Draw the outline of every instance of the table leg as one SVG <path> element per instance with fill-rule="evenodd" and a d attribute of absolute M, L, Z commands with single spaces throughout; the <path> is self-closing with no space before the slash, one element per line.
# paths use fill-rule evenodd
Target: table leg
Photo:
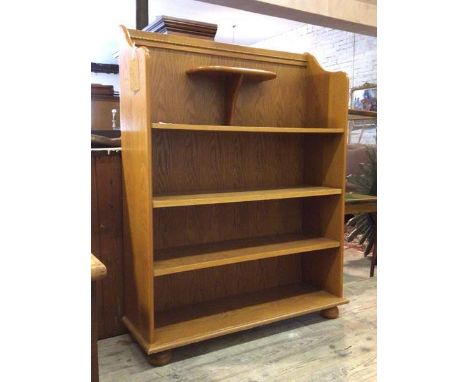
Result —
<path fill-rule="evenodd" d="M 373 277 L 374 275 L 374 270 L 377 263 L 377 237 L 374 243 L 372 254 L 371 264 L 370 273 L 370 277 Z"/>
<path fill-rule="evenodd" d="M 97 341 L 97 328 L 96 305 L 96 287 L 95 282 L 91 282 L 91 382 L 98 382 L 99 380 L 98 358 Z"/>

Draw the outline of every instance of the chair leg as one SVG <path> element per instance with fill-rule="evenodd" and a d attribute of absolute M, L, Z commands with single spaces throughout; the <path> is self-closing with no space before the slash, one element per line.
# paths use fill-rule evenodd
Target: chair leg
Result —
<path fill-rule="evenodd" d="M 373 277 L 374 275 L 374 270 L 377 263 L 377 240 L 376 240 L 373 247 L 371 263 L 370 272 L 370 277 Z"/>

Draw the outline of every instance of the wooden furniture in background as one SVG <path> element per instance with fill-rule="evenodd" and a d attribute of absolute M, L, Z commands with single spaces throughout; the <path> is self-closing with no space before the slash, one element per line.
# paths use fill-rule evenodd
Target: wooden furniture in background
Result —
<path fill-rule="evenodd" d="M 195 37 L 205 39 L 214 40 L 217 30 L 217 25 L 193 20 L 183 19 L 164 15 L 162 16 L 158 16 L 153 22 L 146 26 L 143 30 L 149 32 L 153 32 L 165 34 L 171 34 Z"/>
<path fill-rule="evenodd" d="M 356 214 L 365 212 L 370 213 L 377 212 L 377 197 L 370 195 L 365 195 L 354 193 L 347 193 L 345 199 L 345 214 Z"/>
<path fill-rule="evenodd" d="M 377 196 L 357 194 L 355 193 L 347 193 L 345 199 L 345 214 L 377 213 Z M 377 261 L 377 239 L 376 239 L 373 246 L 372 253 L 371 265 L 370 270 L 370 277 L 374 277 L 375 268 Z M 377 219 L 374 220 L 377 222 Z"/>
<path fill-rule="evenodd" d="M 377 112 L 375 111 L 369 111 L 361 110 L 349 109 L 348 112 L 348 116 L 349 120 L 353 120 L 372 119 L 377 119 Z"/>
<path fill-rule="evenodd" d="M 171 359 L 169 349 L 311 312 L 321 312 L 325 318 L 338 317 L 338 305 L 348 302 L 343 295 L 343 231 L 348 85 L 346 74 L 325 72 L 312 56 L 244 47 L 191 38 L 122 29 L 127 45 L 120 53 L 122 156 L 131 250 L 125 253 L 125 324 L 154 364 L 165 364 Z"/>
<path fill-rule="evenodd" d="M 123 315 L 124 305 L 123 275 L 124 271 L 123 256 L 123 231 L 121 153 L 119 148 L 110 148 L 106 149 L 91 149 L 91 249 L 94 255 L 106 264 L 108 274 L 105 279 L 96 283 L 96 313 L 98 321 L 97 335 L 99 339 L 107 338 L 125 333 L 126 329 L 121 320 Z"/>
<path fill-rule="evenodd" d="M 97 326 L 96 303 L 96 281 L 102 279 L 106 276 L 107 272 L 105 265 L 101 262 L 91 253 L 91 379 L 93 382 L 97 382 L 99 379 L 98 352 L 97 349 Z"/>
<path fill-rule="evenodd" d="M 119 96 L 115 95 L 113 89 L 112 85 L 108 86 L 92 84 L 91 91 L 91 130 L 112 130 L 112 109 L 118 110 L 115 117 L 117 127 L 120 126 L 119 102 L 120 102 Z"/>

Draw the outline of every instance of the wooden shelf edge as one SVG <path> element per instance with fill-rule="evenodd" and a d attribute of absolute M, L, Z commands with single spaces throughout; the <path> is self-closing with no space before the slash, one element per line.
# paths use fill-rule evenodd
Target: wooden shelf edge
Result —
<path fill-rule="evenodd" d="M 157 340 L 153 343 L 149 345 L 148 353 L 155 353 L 225 335 L 250 329 L 256 327 L 291 318 L 320 311 L 348 303 L 350 301 L 343 297 L 338 297 L 322 290 L 316 290 L 305 294 L 291 297 L 291 300 L 304 299 L 304 302 L 299 302 L 299 308 L 295 309 L 289 307 L 290 302 L 283 299 L 275 300 L 262 304 L 250 306 L 246 306 L 242 309 L 232 310 L 223 313 L 227 319 L 225 326 L 220 325 L 220 315 L 217 314 L 174 324 L 155 329 L 153 335 Z M 307 303 L 311 296 L 315 297 L 318 296 L 326 301 L 325 303 L 317 303 L 312 305 Z M 190 327 L 190 334 L 184 336 L 180 331 L 181 326 Z M 276 307 L 272 310 L 267 308 L 272 304 Z M 207 325 L 208 321 L 213 321 L 213 325 Z M 235 318 L 236 314 L 240 320 L 236 322 Z M 252 315 L 255 311 L 258 315 Z M 199 324 L 202 328 L 196 328 Z M 208 326 L 210 330 L 205 330 Z M 241 321 L 245 317 L 245 321 Z"/>
<path fill-rule="evenodd" d="M 147 342 L 134 324 L 132 323 L 130 319 L 123 315 L 122 320 L 122 321 L 129 331 L 132 337 L 135 339 L 149 356 L 150 352 L 151 344 Z"/>
<path fill-rule="evenodd" d="M 232 264 L 276 257 L 285 256 L 318 251 L 326 249 L 338 248 L 341 242 L 321 237 L 313 238 L 299 238 L 290 236 L 287 240 L 267 243 L 262 243 L 261 237 L 257 244 L 253 239 L 246 241 L 251 246 L 239 246 L 241 240 L 228 242 L 227 241 L 223 249 L 223 243 L 219 243 L 217 251 L 212 249 L 213 245 L 201 245 L 193 247 L 192 251 L 198 254 L 185 256 L 181 255 L 184 251 L 190 253 L 186 248 L 175 248 L 170 252 L 178 254 L 178 256 L 155 261 L 153 268 L 155 277 L 195 270 L 217 267 Z M 162 251 L 163 254 L 169 251 Z"/>
<path fill-rule="evenodd" d="M 257 69 L 248 68 L 240 67 L 222 66 L 218 65 L 212 65 L 210 66 L 200 66 L 186 71 L 187 75 L 201 74 L 210 75 L 242 75 L 244 79 L 248 79 L 258 81 L 265 81 L 275 79 L 277 75 L 275 72 Z"/>
<path fill-rule="evenodd" d="M 214 125 L 175 124 L 169 123 L 163 123 L 153 123 L 151 128 L 158 130 L 171 130 L 194 131 L 204 131 L 227 132 L 236 132 L 259 133 L 281 133 L 285 134 L 290 133 L 313 134 L 340 134 L 344 133 L 344 129 L 332 128 L 297 127 L 273 127 L 251 126 Z"/>
<path fill-rule="evenodd" d="M 322 187 L 297 187 L 299 188 L 274 189 L 247 191 L 198 194 L 170 195 L 162 195 L 153 197 L 153 208 L 177 207 L 184 206 L 206 205 L 215 204 L 238 203 L 243 202 L 272 200 L 322 196 L 337 195 L 341 194 L 342 190 L 338 188 Z"/>
<path fill-rule="evenodd" d="M 105 265 L 96 257 L 92 254 L 91 255 L 91 281 L 95 281 L 99 280 L 103 278 L 107 275 L 107 269 Z"/>

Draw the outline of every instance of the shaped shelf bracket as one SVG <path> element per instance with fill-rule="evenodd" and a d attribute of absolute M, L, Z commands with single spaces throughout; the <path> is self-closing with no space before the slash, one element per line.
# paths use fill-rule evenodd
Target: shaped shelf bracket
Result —
<path fill-rule="evenodd" d="M 232 119 L 240 88 L 243 81 L 250 81 L 261 82 L 274 79 L 276 78 L 276 73 L 274 72 L 263 70 L 238 67 L 218 66 L 200 66 L 186 71 L 186 75 L 203 75 L 213 77 L 217 77 L 221 76 L 225 77 L 225 116 L 224 121 L 225 125 L 231 125 Z"/>

